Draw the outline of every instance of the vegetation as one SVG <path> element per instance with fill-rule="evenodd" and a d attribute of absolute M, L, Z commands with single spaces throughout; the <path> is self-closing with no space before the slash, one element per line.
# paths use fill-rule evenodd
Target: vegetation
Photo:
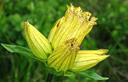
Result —
<path fill-rule="evenodd" d="M 108 59 L 96 66 L 94 68 L 78 74 L 73 74 L 69 76 L 67 77 L 69 78 L 62 77 L 58 77 L 57 81 L 59 80 L 65 82 L 99 82 L 99 80 L 105 80 L 102 82 L 127 82 L 128 80 L 128 60 L 128 42 L 127 44 L 128 36 L 128 15 L 127 10 L 128 12 L 128 5 L 127 7 L 128 1 L 126 0 L 101 0 L 103 1 L 97 0 L 44 0 L 0 0 L 0 43 L 5 43 L 9 44 L 20 45 L 26 47 L 27 47 L 27 45 L 22 33 L 23 29 L 22 28 L 22 22 L 27 20 L 29 21 L 36 26 L 40 28 L 37 29 L 39 30 L 46 36 L 47 36 L 57 19 L 64 15 L 64 13 L 68 4 L 72 3 L 73 5 L 80 6 L 85 10 L 92 12 L 98 19 L 97 25 L 96 25 L 83 43 L 82 48 L 85 49 L 95 49 L 104 48 L 109 49 L 109 52 L 110 56 Z M 36 61 L 15 53 L 11 53 L 7 51 L 1 46 L 0 47 L 0 82 L 46 82 L 44 81 L 46 77 L 44 75 L 46 72 L 41 62 Z M 104 76 L 110 78 L 107 80 L 105 79 L 108 79 L 100 76 Z"/>

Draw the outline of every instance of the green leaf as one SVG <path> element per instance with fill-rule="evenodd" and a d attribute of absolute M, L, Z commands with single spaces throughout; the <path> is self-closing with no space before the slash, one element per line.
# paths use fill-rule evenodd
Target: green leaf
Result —
<path fill-rule="evenodd" d="M 31 51 L 27 48 L 21 46 L 15 45 L 5 44 L 1 44 L 5 49 L 12 53 L 17 53 L 30 58 L 34 58 L 34 57 Z"/>
<path fill-rule="evenodd" d="M 64 81 L 69 82 L 77 82 L 75 73 L 69 71 L 65 73 L 64 76 L 67 77 L 68 77 L 68 79 Z"/>
<path fill-rule="evenodd" d="M 103 77 L 98 74 L 94 71 L 93 70 L 89 70 L 85 72 L 80 72 L 80 75 L 83 76 L 96 80 L 108 80 L 110 78 L 106 77 Z"/>
<path fill-rule="evenodd" d="M 68 77 L 69 78 L 75 78 L 76 77 L 74 73 L 73 72 L 69 72 L 69 71 L 65 73 L 64 72 L 64 76 Z"/>

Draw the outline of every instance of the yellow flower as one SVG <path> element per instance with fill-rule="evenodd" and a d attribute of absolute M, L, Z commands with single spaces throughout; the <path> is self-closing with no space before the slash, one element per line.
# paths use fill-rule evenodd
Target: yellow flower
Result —
<path fill-rule="evenodd" d="M 47 39 L 38 31 L 32 25 L 27 22 L 24 23 L 24 31 L 25 35 L 28 45 L 35 56 L 40 59 L 47 59 L 47 62 L 48 66 L 53 68 L 57 71 L 61 71 L 65 72 L 68 70 L 75 71 L 81 71 L 86 70 L 94 66 L 100 62 L 108 57 L 108 55 L 106 55 L 108 51 L 109 50 L 104 49 L 96 50 L 80 50 L 79 46 L 80 46 L 82 42 L 85 37 L 91 30 L 96 23 L 96 18 L 93 16 L 91 16 L 91 13 L 83 11 L 82 11 L 80 7 L 75 7 L 71 5 L 72 6 L 68 6 L 68 8 L 64 16 L 57 21 L 55 25 L 52 29 Z"/>
<path fill-rule="evenodd" d="M 51 43 L 52 43 L 52 47 L 55 48 L 58 46 L 62 45 L 65 41 L 69 39 L 76 38 L 78 42 L 79 46 L 80 45 L 84 38 L 91 30 L 94 24 L 95 26 L 96 22 L 95 22 L 97 18 L 96 18 L 93 16 L 91 16 L 91 13 L 87 12 L 83 12 L 80 7 L 78 7 L 70 6 L 69 8 L 68 6 L 67 12 L 66 10 L 65 16 L 64 16 L 57 21 L 57 22 L 51 31 L 48 38 Z"/>

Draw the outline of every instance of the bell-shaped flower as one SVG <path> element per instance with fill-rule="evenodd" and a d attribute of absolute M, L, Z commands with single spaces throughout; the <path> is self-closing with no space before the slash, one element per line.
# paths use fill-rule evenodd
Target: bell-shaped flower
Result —
<path fill-rule="evenodd" d="M 72 6 L 69 6 L 65 14 L 65 16 L 64 16 L 58 20 L 53 28 L 50 33 L 48 38 L 51 43 L 53 48 L 55 49 L 58 46 L 62 45 L 65 41 L 70 39 L 75 38 L 77 39 L 79 45 L 80 45 L 84 38 L 91 30 L 96 23 L 97 22 L 95 22 L 97 18 L 96 18 L 93 16 L 91 16 L 91 13 L 82 11 L 80 7 L 75 7 L 71 5 Z"/>

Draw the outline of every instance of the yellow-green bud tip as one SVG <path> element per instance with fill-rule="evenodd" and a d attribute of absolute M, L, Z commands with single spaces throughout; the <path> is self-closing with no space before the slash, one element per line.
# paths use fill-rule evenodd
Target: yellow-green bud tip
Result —
<path fill-rule="evenodd" d="M 47 39 L 46 39 L 44 35 L 43 35 L 32 25 L 27 21 L 28 22 L 24 22 L 24 34 L 29 47 L 33 53 L 35 57 L 39 58 L 40 59 L 47 59 L 47 55 L 51 53 L 52 52 L 50 44 Z"/>

